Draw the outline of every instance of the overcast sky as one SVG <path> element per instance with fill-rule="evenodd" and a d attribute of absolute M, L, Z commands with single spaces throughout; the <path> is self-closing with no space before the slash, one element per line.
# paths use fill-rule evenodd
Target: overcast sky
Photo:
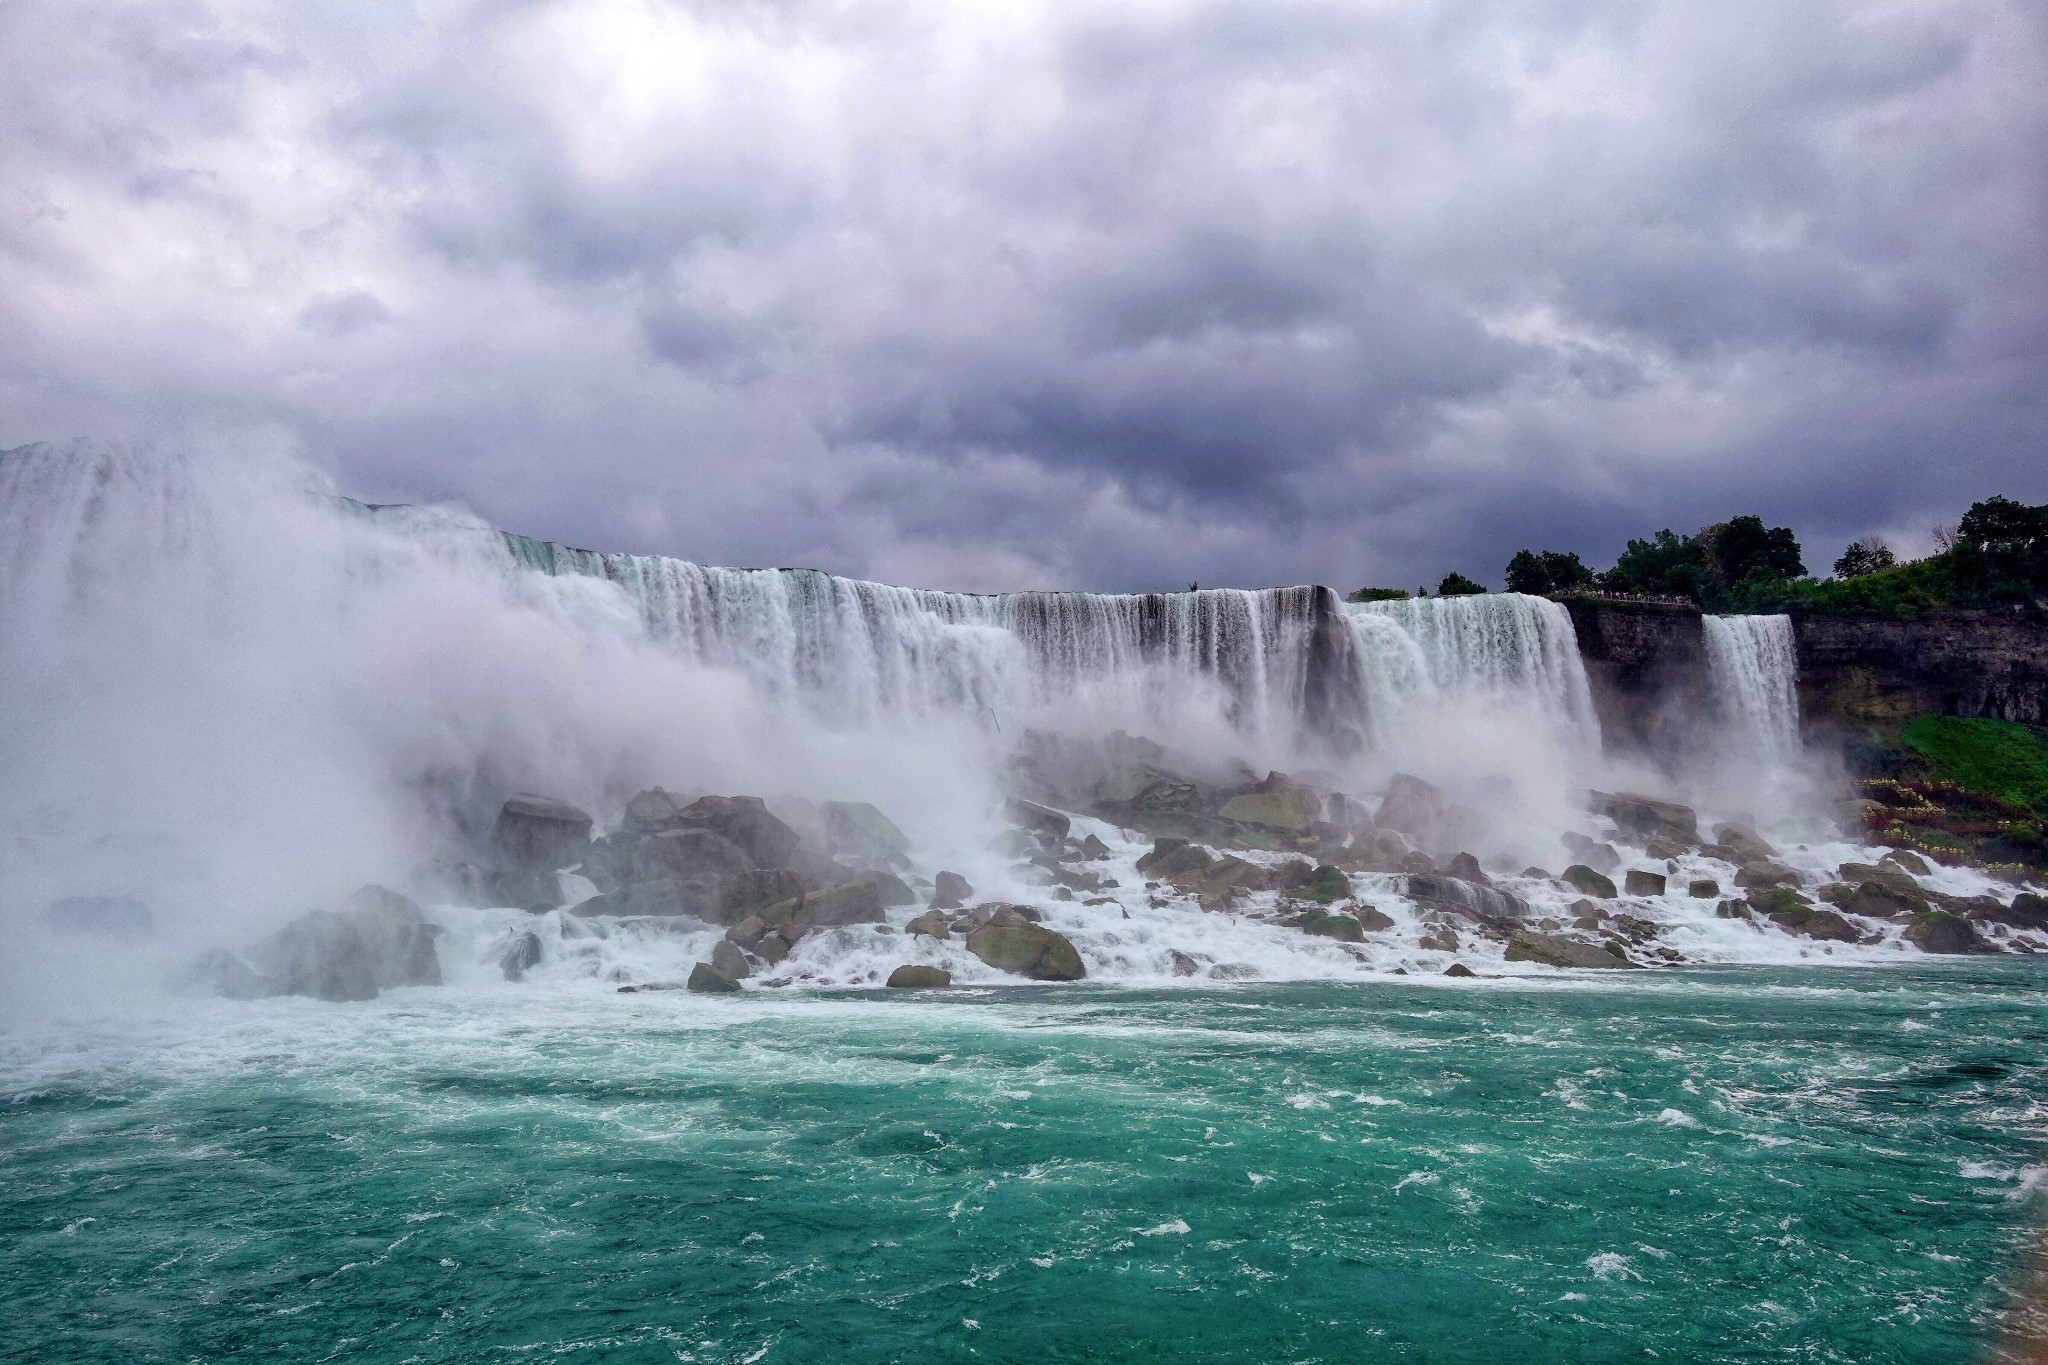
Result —
<path fill-rule="evenodd" d="M 460 500 L 502 525 L 579 544 L 736 564 L 801 564 L 918 585 L 966 588 L 1423 583 L 1454 567 L 1494 584 L 1515 547 L 1574 548 L 1604 566 L 1629 536 L 1753 511 L 1796 527 L 1821 572 L 1846 540 L 1876 530 L 1908 549 L 1990 491 L 2048 501 L 2048 7 L 2035 0 L 1849 4 L 1820 0 L 1525 0 L 1345 4 L 1250 0 L 1004 4 L 603 0 L 305 4 L 9 0 L 0 25 L 0 446 L 80 435 L 291 443 L 371 500 Z"/>

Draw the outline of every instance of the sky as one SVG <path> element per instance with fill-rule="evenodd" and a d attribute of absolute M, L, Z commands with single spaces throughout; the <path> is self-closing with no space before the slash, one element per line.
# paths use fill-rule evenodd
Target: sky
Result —
<path fill-rule="evenodd" d="M 1755 512 L 1798 531 L 1815 571 L 1865 533 L 1918 553 L 1977 496 L 2048 500 L 2048 8 L 2035 1 L 1654 0 L 1091 0 L 1090 4 L 622 0 L 488 0 L 476 4 L 10 0 L 0 24 L 0 446 L 77 437 L 297 451 L 359 498 L 462 503 L 502 526 L 575 544 L 740 565 L 801 565 L 926 587 L 1139 590 L 1300 582 L 1418 586 L 1454 568 L 1495 586 L 1517 547 L 1572 549 L 1605 566 L 1629 537 Z"/>

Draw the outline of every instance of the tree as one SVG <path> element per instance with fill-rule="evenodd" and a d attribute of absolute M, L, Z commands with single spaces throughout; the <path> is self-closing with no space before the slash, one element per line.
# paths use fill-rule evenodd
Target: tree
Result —
<path fill-rule="evenodd" d="M 1580 590 L 1594 586 L 1598 576 L 1584 564 L 1576 552 L 1532 551 L 1524 549 L 1517 552 L 1509 562 L 1506 572 L 1507 591 L 1537 595 Z"/>
<path fill-rule="evenodd" d="M 1863 577 L 1895 566 L 1897 560 L 1890 548 L 1879 538 L 1871 536 L 1852 543 L 1834 563 L 1833 572 L 1837 578 L 1847 579 Z"/>
<path fill-rule="evenodd" d="M 1363 587 L 1347 595 L 1347 601 L 1358 603 L 1393 600 L 1405 600 L 1411 596 L 1406 589 Z"/>
<path fill-rule="evenodd" d="M 1444 575 L 1437 588 L 1437 597 L 1485 594 L 1486 589 L 1475 581 L 1457 572 L 1453 571 Z"/>
<path fill-rule="evenodd" d="M 1993 496 L 1973 504 L 1963 516 L 1954 536 L 1956 543 L 1981 547 L 2011 546 L 2015 548 L 2048 536 L 2048 507 L 2030 506 L 2002 496 Z"/>
<path fill-rule="evenodd" d="M 1600 577 L 1600 586 L 1610 592 L 1696 598 L 1708 567 L 1707 549 L 1694 538 L 1680 537 L 1668 528 L 1659 531 L 1652 540 L 1631 539 L 1613 567 Z"/>
<path fill-rule="evenodd" d="M 1799 545 L 1791 529 L 1784 527 L 1767 528 L 1759 516 L 1743 515 L 1703 532 L 1700 539 L 1706 541 L 1720 574 L 1729 585 L 1753 581 L 1778 582 L 1800 577 L 1806 573 Z"/>

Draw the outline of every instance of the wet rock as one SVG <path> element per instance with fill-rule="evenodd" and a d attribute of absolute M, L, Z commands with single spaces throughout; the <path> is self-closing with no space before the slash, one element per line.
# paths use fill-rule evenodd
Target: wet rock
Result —
<path fill-rule="evenodd" d="M 1887 919 L 1911 918 L 1932 908 L 1927 899 L 1916 891 L 1908 895 L 1876 882 L 1865 882 L 1858 884 L 1839 884 L 1825 888 L 1819 893 L 1821 899 L 1835 906 L 1842 912 L 1868 918 Z"/>
<path fill-rule="evenodd" d="M 1035 856 L 1041 851 L 1037 838 L 1026 830 L 1011 829 L 999 834 L 992 842 L 991 846 L 996 853 L 1015 860 L 1026 860 Z"/>
<path fill-rule="evenodd" d="M 64 933 L 109 936 L 143 936 L 153 932 L 153 917 L 147 905 L 137 897 L 126 895 L 109 896 L 75 896 L 59 899 L 45 908 L 42 918 L 50 927 Z"/>
<path fill-rule="evenodd" d="M 247 957 L 265 981 L 263 995 L 305 995 L 332 1001 L 361 1001 L 375 998 L 383 988 L 411 985 L 440 985 L 442 978 L 434 943 L 435 932 L 411 900 L 381 887 L 367 886 L 355 893 L 341 912 L 321 910 L 302 916 L 254 948 Z"/>
<path fill-rule="evenodd" d="M 750 796 L 706 796 L 680 810 L 676 816 L 683 826 L 702 828 L 717 834 L 745 850 L 754 863 L 765 869 L 787 868 L 801 840 L 797 832 L 768 810 L 762 798 Z"/>
<path fill-rule="evenodd" d="M 815 927 L 884 922 L 881 892 L 877 882 L 871 879 L 805 893 L 794 911 L 793 923 L 805 927 Z"/>
<path fill-rule="evenodd" d="M 1459 949 L 1460 941 L 1456 932 L 1447 926 L 1438 926 L 1419 937 L 1418 945 L 1422 950 L 1432 951 L 1453 952 Z"/>
<path fill-rule="evenodd" d="M 1254 965 L 1239 963 L 1218 963 L 1209 968 L 1208 974 L 1212 979 L 1223 980 L 1254 980 L 1261 976 L 1260 970 Z"/>
<path fill-rule="evenodd" d="M 711 966 L 722 975 L 734 981 L 742 980 L 751 975 L 751 968 L 744 954 L 737 945 L 727 940 L 721 940 L 713 946 L 708 959 Z"/>
<path fill-rule="evenodd" d="M 1082 840 L 1080 851 L 1083 857 L 1092 861 L 1108 860 L 1112 855 L 1108 846 L 1096 835 L 1091 833 Z"/>
<path fill-rule="evenodd" d="M 1995 900 L 1974 910 L 1971 917 L 1984 922 L 2001 924 L 2025 930 L 2048 931 L 2048 896 L 2022 892 L 2008 905 L 1998 904 Z"/>
<path fill-rule="evenodd" d="M 756 949 L 762 938 L 770 932 L 770 924 L 759 915 L 749 915 L 729 928 L 726 935 L 727 939 L 746 949 Z"/>
<path fill-rule="evenodd" d="M 1606 946 L 1599 947 L 1563 937 L 1520 930 L 1510 937 L 1505 953 L 1506 960 L 1516 962 L 1531 962 L 1563 968 L 1621 968 L 1635 966 Z"/>
<path fill-rule="evenodd" d="M 948 871 L 939 871 L 934 878 L 934 891 L 930 905 L 936 909 L 957 909 L 962 907 L 973 894 L 973 888 L 962 875 Z"/>
<path fill-rule="evenodd" d="M 1500 921 L 1518 918 L 1527 913 L 1528 907 L 1520 898 L 1498 888 L 1439 874 L 1416 874 L 1405 877 L 1404 888 L 1410 899 L 1485 921 Z"/>
<path fill-rule="evenodd" d="M 715 922 L 734 923 L 770 905 L 802 894 L 804 887 L 802 876 L 790 869 L 765 867 L 735 874 L 721 888 Z"/>
<path fill-rule="evenodd" d="M 1477 974 L 1471 969 L 1460 962 L 1454 961 L 1444 969 L 1442 976 L 1456 978 L 1476 978 Z"/>
<path fill-rule="evenodd" d="M 997 969 L 1044 981 L 1076 980 L 1085 977 L 1085 969 L 1077 951 L 1068 939 L 1039 925 L 1023 921 L 999 922 L 992 921 L 974 930 L 967 938 L 967 949 L 985 963 Z"/>
<path fill-rule="evenodd" d="M 1201 971 L 1201 965 L 1191 956 L 1178 950 L 1169 950 L 1168 957 L 1171 972 L 1174 977 L 1193 977 Z"/>
<path fill-rule="evenodd" d="M 237 1000 L 252 1000 L 279 993 L 273 987 L 273 983 L 242 958 L 225 950 L 214 949 L 203 953 L 185 975 L 186 986 L 195 992 Z"/>
<path fill-rule="evenodd" d="M 529 793 L 516 794 L 506 801 L 497 814 L 490 840 L 497 858 L 510 869 L 522 871 L 551 871 L 581 863 L 589 841 L 592 819 L 588 813 L 561 801 Z"/>
<path fill-rule="evenodd" d="M 604 917 L 691 917 L 713 922 L 721 920 L 720 901 L 723 886 L 716 878 L 666 879 L 632 884 L 588 898 L 569 908 L 568 913 L 579 918 Z"/>
<path fill-rule="evenodd" d="M 1694 898 L 1705 899 L 1714 899 L 1720 895 L 1721 889 L 1718 881 L 1710 878 L 1701 878 L 1688 881 L 1688 895 Z"/>
<path fill-rule="evenodd" d="M 1435 874 L 1437 870 L 1437 862 L 1427 854 L 1418 850 L 1407 853 L 1397 860 L 1394 871 L 1411 876 Z"/>
<path fill-rule="evenodd" d="M 1067 815 L 1040 804 L 1019 798 L 1013 798 L 1005 803 L 1005 814 L 1018 826 L 1055 839 L 1066 839 L 1070 833 L 1071 821 Z"/>
<path fill-rule="evenodd" d="M 1600 810 L 1625 831 L 1641 836 L 1662 835 L 1690 847 L 1699 844 L 1696 812 L 1688 806 L 1637 793 L 1619 793 L 1606 797 Z"/>
<path fill-rule="evenodd" d="M 1654 897 L 1666 894 L 1667 878 L 1663 875 L 1632 869 L 1627 872 L 1625 878 L 1625 890 L 1628 895 Z"/>
<path fill-rule="evenodd" d="M 1297 834 L 1305 834 L 1320 820 L 1322 801 L 1313 790 L 1283 773 L 1275 771 L 1250 791 L 1234 796 L 1217 812 L 1222 819 Z"/>
<path fill-rule="evenodd" d="M 1603 874 L 1617 870 L 1621 861 L 1620 853 L 1611 845 L 1568 830 L 1561 837 L 1561 842 L 1579 863 L 1590 867 Z"/>
<path fill-rule="evenodd" d="M 1355 909 L 1356 918 L 1367 932 L 1382 932 L 1394 928 L 1396 922 L 1389 916 L 1371 904 L 1359 904 Z"/>
<path fill-rule="evenodd" d="M 686 984 L 687 991 L 702 993 L 738 993 L 742 989 L 737 980 L 719 971 L 709 963 L 700 961 L 694 965 Z"/>
<path fill-rule="evenodd" d="M 1301 898 L 1327 904 L 1350 897 L 1352 890 L 1349 879 L 1343 872 L 1334 866 L 1328 864 L 1314 868 L 1310 881 L 1294 889 L 1293 894 Z"/>
<path fill-rule="evenodd" d="M 534 913 L 541 913 L 558 907 L 564 901 L 559 876 L 552 870 L 521 871 L 515 870 L 500 870 L 487 876 L 484 904 L 515 907 Z"/>
<path fill-rule="evenodd" d="M 1551 880 L 1551 874 L 1541 867 L 1531 865 L 1524 868 L 1519 875 L 1525 879 L 1541 881 Z"/>
<path fill-rule="evenodd" d="M 1468 852 L 1459 852 L 1453 856 L 1445 866 L 1444 871 L 1451 876 L 1480 885 L 1491 885 L 1491 879 L 1485 872 L 1476 856 Z"/>
<path fill-rule="evenodd" d="M 1738 889 L 1750 891 L 1797 887 L 1802 883 L 1797 871 L 1779 865 L 1767 863 L 1746 863 L 1739 868 L 1735 880 Z"/>
<path fill-rule="evenodd" d="M 878 871 L 872 878 L 876 886 L 878 898 L 885 909 L 913 905 L 918 901 L 917 895 L 907 883 L 892 873 Z"/>
<path fill-rule="evenodd" d="M 1787 887 L 1776 886 L 1757 889 L 1747 898 L 1747 903 L 1752 911 L 1770 916 L 1791 915 L 1812 911 L 1812 904 L 1805 897 Z"/>
<path fill-rule="evenodd" d="M 543 946 L 539 936 L 531 931 L 522 931 L 515 934 L 500 956 L 499 964 L 504 980 L 511 982 L 521 981 L 525 973 L 541 961 Z"/>
<path fill-rule="evenodd" d="M 1614 882 L 1591 867 L 1581 863 L 1568 866 L 1561 875 L 1561 879 L 1587 896 L 1611 900 L 1618 894 Z"/>
<path fill-rule="evenodd" d="M 1936 954 L 1965 954 L 1992 951 L 1992 947 L 1968 920 L 1944 911 L 1935 910 L 1921 916 L 1906 929 L 1904 938 L 1926 952 Z"/>
<path fill-rule="evenodd" d="M 1714 826 L 1714 837 L 1716 845 L 1732 851 L 1735 856 L 1731 860 L 1737 862 L 1773 862 L 1778 856 L 1776 849 L 1753 829 L 1743 824 L 1730 822 Z"/>
<path fill-rule="evenodd" d="M 1728 899 L 1718 902 L 1715 913 L 1716 918 L 1730 920 L 1749 921 L 1751 917 L 1749 904 L 1746 900 L 1734 899 Z"/>
<path fill-rule="evenodd" d="M 1879 866 L 1890 866 L 1914 876 L 1929 876 L 1933 869 L 1927 860 L 1917 854 L 1907 850 L 1890 850 L 1879 859 Z"/>
<path fill-rule="evenodd" d="M 1142 874 L 1164 880 L 1183 871 L 1205 867 L 1212 859 L 1209 851 L 1181 837 L 1168 836 L 1155 839 L 1153 849 L 1137 861 L 1137 868 Z"/>
<path fill-rule="evenodd" d="M 669 880 L 713 879 L 721 883 L 755 869 L 754 860 L 744 849 L 713 830 L 684 826 L 647 833 L 623 830 L 592 842 L 584 858 L 584 873 L 604 893 L 635 884 Z"/>
<path fill-rule="evenodd" d="M 1271 889 L 1287 893 L 1297 892 L 1315 882 L 1322 868 L 1304 858 L 1289 858 L 1268 866 L 1268 884 Z"/>
<path fill-rule="evenodd" d="M 1431 783 L 1407 773 L 1397 773 L 1391 779 L 1373 819 L 1379 828 L 1399 831 L 1426 845 L 1435 843 L 1447 827 L 1451 814 L 1451 803 L 1445 793 Z"/>
<path fill-rule="evenodd" d="M 909 838 L 883 812 L 869 802 L 821 802 L 819 814 L 830 854 L 855 866 L 875 870 L 908 867 Z"/>
<path fill-rule="evenodd" d="M 885 983 L 888 988 L 901 989 L 916 989 L 939 988 L 950 986 L 952 980 L 949 972 L 934 966 L 919 964 L 903 964 L 894 969 Z"/>
<path fill-rule="evenodd" d="M 1410 838 L 1398 831 L 1373 828 L 1368 828 L 1354 834 L 1347 846 L 1345 856 L 1349 862 L 1362 870 L 1379 871 L 1394 869 L 1403 858 L 1415 850 Z"/>
<path fill-rule="evenodd" d="M 1644 839 L 1644 853 L 1651 859 L 1663 861 L 1674 860 L 1690 852 L 1690 846 L 1662 834 L 1653 834 Z"/>
<path fill-rule="evenodd" d="M 793 942 L 780 931 L 771 931 L 763 936 L 756 944 L 754 950 L 759 957 L 772 966 L 780 963 L 787 957 L 793 946 Z"/>
<path fill-rule="evenodd" d="M 951 935 L 947 918 L 939 909 L 935 908 L 910 920 L 905 927 L 907 932 L 937 939 L 946 939 Z"/>
<path fill-rule="evenodd" d="M 1310 936 L 1325 937 L 1353 943 L 1363 943 L 1363 927 L 1359 920 L 1350 915 L 1333 913 L 1317 908 L 1305 912 L 1294 921 L 1294 926 Z"/>

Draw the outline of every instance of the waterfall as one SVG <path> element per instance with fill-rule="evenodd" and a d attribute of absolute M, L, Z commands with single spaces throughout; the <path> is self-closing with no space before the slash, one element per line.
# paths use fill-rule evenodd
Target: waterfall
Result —
<path fill-rule="evenodd" d="M 1704 616 L 1710 691 L 1719 717 L 1738 744 L 1760 757 L 1782 757 L 1796 752 L 1800 747 L 1796 647 L 1791 618 L 1785 615 Z"/>
<path fill-rule="evenodd" d="M 1562 605 L 1534 595 L 1504 593 L 1351 603 L 1346 607 L 1358 636 L 1371 711 L 1381 722 L 1418 703 L 1447 698 L 1485 704 L 1531 704 L 1552 726 L 1597 745 L 1600 730 L 1570 614 Z"/>

